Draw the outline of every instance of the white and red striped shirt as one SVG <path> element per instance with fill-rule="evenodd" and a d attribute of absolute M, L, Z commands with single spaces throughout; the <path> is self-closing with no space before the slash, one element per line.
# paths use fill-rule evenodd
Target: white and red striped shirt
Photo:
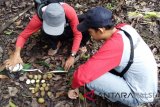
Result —
<path fill-rule="evenodd" d="M 101 47 L 86 63 L 82 65 L 74 72 L 72 84 L 72 88 L 77 88 L 86 84 L 94 80 L 113 69 L 117 70 L 117 72 L 121 72 L 126 66 L 128 63 L 130 55 L 130 48 L 131 48 L 129 39 L 128 38 L 124 33 L 124 32 L 120 30 L 116 30 L 113 35 L 107 40 L 105 42 Z M 131 89 L 133 92 L 142 93 L 157 93 L 157 85 L 158 81 L 157 70 L 157 65 L 153 55 L 147 44 L 144 41 L 133 27 L 129 25 L 125 24 L 118 24 L 115 28 L 120 28 L 124 30 L 130 34 L 133 40 L 134 50 L 134 56 L 133 63 L 129 69 L 124 75 L 124 77 L 128 85 Z M 115 85 L 117 84 L 112 84 Z"/>

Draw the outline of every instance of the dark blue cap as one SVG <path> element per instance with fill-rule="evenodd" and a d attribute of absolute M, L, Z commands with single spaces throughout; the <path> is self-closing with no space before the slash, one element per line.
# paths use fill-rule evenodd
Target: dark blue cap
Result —
<path fill-rule="evenodd" d="M 113 25 L 112 20 L 112 13 L 111 11 L 99 6 L 94 8 L 93 8 L 87 11 L 86 15 L 85 13 L 85 18 L 77 27 L 78 30 L 82 32 L 88 30 L 90 28 L 97 28 L 104 27 L 108 25 Z"/>

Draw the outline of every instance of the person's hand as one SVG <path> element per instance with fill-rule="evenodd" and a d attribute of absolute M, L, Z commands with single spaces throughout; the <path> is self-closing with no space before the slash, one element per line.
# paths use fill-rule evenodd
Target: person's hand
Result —
<path fill-rule="evenodd" d="M 68 91 L 68 97 L 71 99 L 77 99 L 79 96 L 79 92 L 78 87 L 77 89 L 71 90 Z"/>
<path fill-rule="evenodd" d="M 70 56 L 66 61 L 64 67 L 65 71 L 68 71 L 69 70 L 71 66 L 73 66 L 75 59 L 74 57 Z"/>
<path fill-rule="evenodd" d="M 4 63 L 7 70 L 10 66 L 15 66 L 17 64 L 23 64 L 23 62 L 20 56 L 20 54 L 15 52 L 13 55 L 11 55 L 9 59 L 7 59 Z"/>

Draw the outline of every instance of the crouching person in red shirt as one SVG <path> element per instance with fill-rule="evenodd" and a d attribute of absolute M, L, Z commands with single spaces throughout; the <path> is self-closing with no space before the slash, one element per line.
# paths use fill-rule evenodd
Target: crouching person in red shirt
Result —
<path fill-rule="evenodd" d="M 42 13 L 43 12 L 41 17 L 36 14 L 33 17 L 27 26 L 20 34 L 17 39 L 15 52 L 11 58 L 5 61 L 6 68 L 11 67 L 9 66 L 14 66 L 19 63 L 21 63 L 22 65 L 23 62 L 20 55 L 21 49 L 23 48 L 24 44 L 27 40 L 32 34 L 40 29 L 41 29 L 42 35 L 46 37 L 50 43 L 51 49 L 48 51 L 51 53 L 56 54 L 59 48 L 61 43 L 69 39 L 73 38 L 71 53 L 66 62 L 64 67 L 66 71 L 67 70 L 74 64 L 76 54 L 79 49 L 80 45 L 80 43 L 83 47 L 90 38 L 90 36 L 86 33 L 88 32 L 83 33 L 84 36 L 83 37 L 81 32 L 77 30 L 77 26 L 79 23 L 79 21 L 76 12 L 73 7 L 72 7 L 66 3 L 61 2 L 59 3 L 51 3 L 48 5 L 41 8 Z"/>
<path fill-rule="evenodd" d="M 86 12 L 85 16 L 86 16 L 85 20 L 81 22 L 78 26 L 78 30 L 82 32 L 88 30 L 91 37 L 96 40 L 104 40 L 105 42 L 97 52 L 85 63 L 78 67 L 78 69 L 74 72 L 73 77 L 72 86 L 73 90 L 70 90 L 68 93 L 69 98 L 74 99 L 78 98 L 78 87 L 86 85 L 90 90 L 94 90 L 94 93 L 98 95 L 108 99 L 113 102 L 120 102 L 126 105 L 131 106 L 136 106 L 153 101 L 157 93 L 158 75 L 157 77 L 158 71 L 156 62 L 152 53 L 148 46 L 137 32 L 132 26 L 125 24 L 119 24 L 115 26 L 112 21 L 112 12 L 102 7 L 96 7 Z"/>

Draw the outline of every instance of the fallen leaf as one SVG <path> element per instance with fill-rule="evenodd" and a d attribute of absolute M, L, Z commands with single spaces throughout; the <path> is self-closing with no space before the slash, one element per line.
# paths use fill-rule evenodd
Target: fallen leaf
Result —
<path fill-rule="evenodd" d="M 51 93 L 48 97 L 54 101 L 55 100 L 55 96 Z"/>
<path fill-rule="evenodd" d="M 0 75 L 0 79 L 7 79 L 9 78 L 5 75 Z"/>
<path fill-rule="evenodd" d="M 157 54 L 158 53 L 158 49 L 157 48 L 153 48 L 152 51 L 153 54 Z"/>
<path fill-rule="evenodd" d="M 64 101 L 60 101 L 58 102 L 57 103 L 54 107 L 73 107 L 70 105 L 74 105 L 69 103 L 71 102 Z M 77 106 L 76 105 L 76 107 L 77 107 Z"/>
<path fill-rule="evenodd" d="M 57 92 L 55 98 L 57 98 L 65 94 L 64 93 L 62 90 L 61 92 Z"/>
<path fill-rule="evenodd" d="M 63 86 L 58 89 L 60 91 L 64 91 L 67 87 L 65 86 L 67 85 Z"/>
<path fill-rule="evenodd" d="M 20 25 L 22 20 L 19 20 L 15 22 L 15 25 L 18 26 Z"/>
<path fill-rule="evenodd" d="M 19 29 L 21 29 L 25 27 L 22 25 L 18 26 L 15 27 Z"/>
<path fill-rule="evenodd" d="M 3 32 L 5 33 L 3 34 L 10 35 L 13 33 L 13 30 L 7 30 Z"/>
<path fill-rule="evenodd" d="M 80 100 L 84 101 L 85 98 L 84 97 L 81 92 L 80 94 L 79 92 L 79 96 Z"/>
<path fill-rule="evenodd" d="M 24 75 L 19 78 L 20 81 L 25 81 L 23 80 L 27 79 L 27 77 L 25 73 Z"/>
<path fill-rule="evenodd" d="M 61 79 L 62 77 L 60 75 L 56 75 L 53 77 L 53 81 L 54 79 L 56 81 Z"/>
<path fill-rule="evenodd" d="M 57 52 L 57 50 L 49 49 L 48 51 L 48 55 L 52 56 L 56 54 Z"/>
<path fill-rule="evenodd" d="M 51 59 L 49 58 L 47 58 L 44 62 L 48 64 L 50 63 Z"/>
<path fill-rule="evenodd" d="M 17 94 L 18 90 L 16 87 L 8 87 L 9 95 L 11 96 L 15 96 Z"/>
<path fill-rule="evenodd" d="M 9 107 L 17 107 L 10 99 L 9 101 Z"/>
<path fill-rule="evenodd" d="M 28 61 L 29 63 L 33 63 L 36 59 L 35 57 L 31 57 Z"/>
<path fill-rule="evenodd" d="M 33 98 L 31 103 L 31 107 L 39 107 L 39 103 L 38 105 L 37 100 L 36 98 Z"/>
<path fill-rule="evenodd" d="M 14 84 L 17 86 L 20 86 L 20 83 L 15 81 L 14 80 Z"/>

